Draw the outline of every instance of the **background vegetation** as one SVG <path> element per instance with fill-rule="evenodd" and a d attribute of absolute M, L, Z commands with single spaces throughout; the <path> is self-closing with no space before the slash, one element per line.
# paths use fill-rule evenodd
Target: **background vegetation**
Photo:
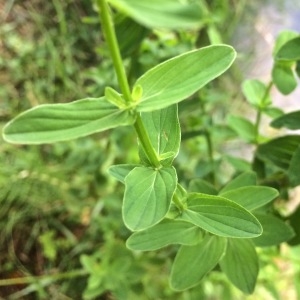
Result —
<path fill-rule="evenodd" d="M 247 298 L 230 285 L 224 275 L 215 270 L 199 287 L 186 292 L 176 293 L 169 288 L 168 277 L 172 260 L 176 252 L 176 246 L 166 248 L 155 253 L 135 253 L 126 249 L 125 242 L 130 233 L 122 223 L 121 204 L 124 187 L 107 174 L 108 166 L 126 161 L 138 163 L 138 153 L 130 146 L 137 141 L 131 128 L 123 127 L 117 131 L 113 130 L 73 141 L 41 146 L 16 146 L 0 142 L 0 296 L 7 299 L 80 299 L 82 294 L 87 299 L 199 299 L 200 293 L 204 299 L 242 299 Z M 115 87 L 117 83 L 95 10 L 90 0 L 46 1 L 29 0 L 20 2 L 8 1 L 0 6 L 2 22 L 0 28 L 0 127 L 22 111 L 39 104 L 67 102 L 89 96 L 97 97 L 103 95 L 105 85 Z M 228 74 L 201 90 L 200 94 L 180 105 L 180 118 L 183 135 L 181 148 L 175 164 L 182 181 L 198 177 L 208 180 L 219 187 L 226 183 L 234 174 L 251 169 L 251 157 L 244 152 L 236 154 L 226 150 L 245 145 L 240 140 L 236 142 L 236 133 L 225 123 L 228 111 L 248 112 L 240 87 L 243 77 L 243 72 L 236 63 Z M 245 1 L 229 1 L 214 0 L 207 6 L 203 0 L 203 24 L 193 31 L 150 30 L 120 15 L 116 15 L 116 28 L 129 77 L 132 82 L 146 70 L 160 62 L 196 47 L 206 46 L 213 40 L 230 44 L 234 33 L 245 12 Z M 291 248 L 285 244 L 281 246 L 260 250 L 261 268 L 258 285 L 252 299 L 295 299 L 300 296 L 299 246 Z M 283 215 L 294 211 L 287 211 L 289 188 L 284 188 L 276 206 Z M 239 61 L 244 59 L 240 53 Z M 18 286 L 14 280 L 20 280 Z"/>

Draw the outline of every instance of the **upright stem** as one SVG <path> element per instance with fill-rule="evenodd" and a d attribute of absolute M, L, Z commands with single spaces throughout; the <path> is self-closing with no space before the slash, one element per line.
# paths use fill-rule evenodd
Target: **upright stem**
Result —
<path fill-rule="evenodd" d="M 97 0 L 98 7 L 102 25 L 105 35 L 107 43 L 109 47 L 119 84 L 125 100 L 128 105 L 133 101 L 131 95 L 130 89 L 127 78 L 123 63 L 120 52 L 119 47 L 116 36 L 108 5 L 106 0 Z M 151 143 L 150 139 L 141 119 L 140 115 L 138 115 L 134 126 L 140 142 L 143 148 L 151 163 L 154 167 L 159 168 L 160 164 L 157 154 Z"/>
<path fill-rule="evenodd" d="M 262 113 L 260 108 L 257 112 L 255 124 L 255 136 L 256 136 L 255 140 L 256 144 L 258 144 L 259 128 L 261 120 Z M 271 80 L 267 87 L 261 101 L 262 105 L 264 105 L 264 103 L 268 96 L 273 85 L 273 83 Z"/>
<path fill-rule="evenodd" d="M 115 33 L 114 26 L 110 14 L 109 7 L 106 0 L 98 0 L 98 8 L 100 9 L 99 13 L 101 20 L 107 43 L 109 47 L 110 52 L 119 83 L 121 90 L 124 96 L 125 101 L 128 103 L 131 101 L 131 94 L 124 67 Z"/>

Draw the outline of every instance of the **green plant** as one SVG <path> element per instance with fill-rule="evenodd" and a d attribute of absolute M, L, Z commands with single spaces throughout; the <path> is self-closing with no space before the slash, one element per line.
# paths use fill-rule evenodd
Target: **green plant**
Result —
<path fill-rule="evenodd" d="M 171 244 L 180 244 L 172 267 L 170 281 L 172 287 L 178 292 L 195 286 L 212 270 L 218 265 L 234 285 L 245 293 L 253 293 L 259 268 L 255 246 L 269 246 L 276 245 L 291 238 L 294 234 L 290 227 L 270 212 L 270 204 L 279 194 L 274 188 L 257 185 L 256 174 L 250 171 L 236 177 L 222 187 L 216 183 L 216 168 L 211 147 L 208 175 L 212 178 L 210 183 L 198 178 L 183 186 L 187 179 L 183 178 L 179 180 L 173 162 L 179 151 L 180 143 L 180 130 L 177 104 L 193 95 L 201 88 L 227 70 L 235 58 L 235 51 L 228 45 L 214 45 L 190 51 L 159 64 L 138 78 L 130 89 L 121 58 L 106 0 L 98 0 L 98 4 L 103 28 L 119 82 L 121 93 L 107 86 L 104 97 L 83 99 L 67 104 L 53 104 L 38 106 L 19 115 L 4 128 L 3 135 L 6 140 L 13 143 L 33 144 L 52 143 L 76 138 L 118 127 L 132 125 L 135 129 L 139 141 L 138 150 L 141 163 L 111 166 L 110 173 L 125 185 L 125 190 L 122 210 L 124 223 L 133 233 L 126 242 L 128 249 L 143 251 L 153 251 Z M 269 88 L 256 81 L 244 83 L 245 95 L 258 111 L 255 126 L 243 118 L 231 116 L 228 123 L 244 139 L 258 146 L 254 167 L 260 180 L 268 182 L 270 175 L 265 173 L 265 162 L 270 160 L 273 145 L 263 144 L 258 131 L 262 112 L 279 111 L 270 109 Z M 163 12 L 160 17 L 163 27 L 180 22 L 181 27 L 195 25 L 200 19 L 194 4 L 183 6 L 173 1 L 165 1 L 162 7 L 157 0 L 143 6 L 140 1 L 110 1 L 115 7 L 148 26 L 153 26 L 152 16 L 159 11 Z M 107 290 L 114 290 L 120 299 L 122 293 L 128 288 L 115 288 L 108 279 L 112 274 L 117 277 L 116 271 L 103 274 L 102 268 L 97 269 L 98 256 L 92 257 L 82 256 L 82 263 L 91 276 L 86 294 L 87 298 L 95 297 Z M 298 58 L 280 54 L 275 67 L 274 78 L 280 76 L 276 70 L 281 68 L 280 60 L 289 59 L 289 69 Z M 299 143 L 298 138 L 292 138 L 291 144 L 293 154 Z M 210 127 L 203 132 L 210 146 Z M 124 272 L 134 273 L 136 270 L 125 264 Z M 177 12 L 183 9 L 187 18 L 178 17 Z M 165 11 L 171 11 L 175 13 L 170 15 L 171 21 L 165 18 Z M 219 40 L 212 26 L 210 32 L 214 40 Z M 110 271 L 124 264 L 121 258 Z M 293 179 L 298 173 L 293 169 L 289 173 Z M 281 157 L 275 156 L 278 165 L 283 163 Z M 109 256 L 103 265 L 109 265 L 111 261 Z M 280 238 L 274 232 L 274 228 L 281 232 Z M 288 115 L 281 123 L 292 119 Z M 137 278 L 131 278 L 130 283 L 134 284 Z M 292 169 L 297 166 L 288 162 Z M 286 150 L 279 142 L 280 149 Z M 268 147 L 266 153 L 263 147 Z"/>

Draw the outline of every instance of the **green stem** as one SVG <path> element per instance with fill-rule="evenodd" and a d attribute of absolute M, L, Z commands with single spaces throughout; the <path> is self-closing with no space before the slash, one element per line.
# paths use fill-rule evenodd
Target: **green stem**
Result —
<path fill-rule="evenodd" d="M 106 0 L 97 0 L 99 11 L 100 16 L 103 28 L 110 51 L 115 69 L 117 74 L 119 84 L 127 104 L 133 102 L 127 78 L 120 52 L 119 47 L 116 36 L 108 5 Z M 157 154 L 151 143 L 150 139 L 141 119 L 140 115 L 138 115 L 134 126 L 140 142 L 143 148 L 151 163 L 154 167 L 159 168 L 160 164 Z"/>
<path fill-rule="evenodd" d="M 120 52 L 116 36 L 112 19 L 110 14 L 109 7 L 106 0 L 98 0 L 97 3 L 98 3 L 99 13 L 101 20 L 107 43 L 109 47 L 110 52 L 114 66 L 117 76 L 120 87 L 125 99 L 126 103 L 131 103 L 131 94 L 126 74 Z"/>
<path fill-rule="evenodd" d="M 257 112 L 255 123 L 255 140 L 256 144 L 258 144 L 259 130 L 261 119 L 262 114 L 262 110 L 259 108 Z M 265 104 L 264 103 L 268 96 L 273 85 L 273 83 L 274 82 L 270 81 L 266 89 L 261 101 L 263 108 Z"/>
<path fill-rule="evenodd" d="M 180 211 L 182 212 L 187 209 L 185 207 L 178 196 L 176 192 L 175 192 L 173 196 L 172 200 Z"/>
<path fill-rule="evenodd" d="M 72 278 L 80 276 L 84 276 L 88 275 L 88 272 L 84 270 L 75 270 L 69 272 L 56 274 L 39 276 L 31 276 L 15 278 L 4 279 L 0 280 L 0 286 L 6 286 L 22 284 L 28 284 L 36 282 L 39 282 L 47 280 L 51 281 L 51 282 L 64 279 Z"/>
<path fill-rule="evenodd" d="M 141 118 L 140 115 L 138 115 L 135 123 L 134 126 L 139 138 L 139 140 L 148 157 L 150 161 L 154 167 L 159 168 L 160 166 L 160 164 L 157 154 L 152 145 L 148 135 L 144 126 Z"/>

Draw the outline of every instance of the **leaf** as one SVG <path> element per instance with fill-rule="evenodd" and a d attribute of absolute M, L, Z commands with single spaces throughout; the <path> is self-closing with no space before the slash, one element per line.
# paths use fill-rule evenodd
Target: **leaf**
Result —
<path fill-rule="evenodd" d="M 300 135 L 290 135 L 288 136 L 276 138 L 266 143 L 262 144 L 258 146 L 256 154 L 261 160 L 269 162 L 282 169 L 285 171 L 289 168 L 291 160 L 294 154 L 297 149 L 300 142 Z"/>
<path fill-rule="evenodd" d="M 261 224 L 263 228 L 263 232 L 261 236 L 253 239 L 256 246 L 261 247 L 268 247 L 277 245 L 290 239 L 294 236 L 294 232 L 291 227 L 286 224 L 286 223 L 279 219 L 274 216 L 270 215 L 256 213 L 255 215 Z"/>
<path fill-rule="evenodd" d="M 254 142 L 256 138 L 256 133 L 255 126 L 248 120 L 242 117 L 238 116 L 230 115 L 227 120 L 228 124 L 238 135 L 242 139 L 247 142 Z"/>
<path fill-rule="evenodd" d="M 255 172 L 250 171 L 241 174 L 236 177 L 229 182 L 221 189 L 220 193 L 224 193 L 228 191 L 236 189 L 242 187 L 247 186 L 251 186 L 256 185 L 257 179 Z"/>
<path fill-rule="evenodd" d="M 125 225 L 132 231 L 143 230 L 156 224 L 162 220 L 168 212 L 174 192 L 176 188 L 177 180 L 176 172 L 173 167 L 157 169 L 159 170 L 143 167 L 136 167 L 125 177 L 125 191 L 123 205 L 123 217 Z"/>
<path fill-rule="evenodd" d="M 220 193 L 220 196 L 229 199 L 242 206 L 248 210 L 253 210 L 262 206 L 263 206 L 276 198 L 279 194 L 277 190 L 273 188 L 261 186 L 243 186 L 245 187 L 240 187 L 236 189 L 225 192 Z"/>
<path fill-rule="evenodd" d="M 132 250 L 151 251 L 159 249 L 171 244 L 194 245 L 198 243 L 202 237 L 202 232 L 199 227 L 187 222 L 165 219 L 153 227 L 152 227 L 145 230 L 133 233 L 128 239 L 126 243 L 127 247 Z"/>
<path fill-rule="evenodd" d="M 182 246 L 178 252 L 176 256 L 172 267 L 171 274 L 170 283 L 172 288 L 179 291 L 187 289 L 192 287 L 198 284 L 202 280 L 204 276 L 208 274 L 217 264 L 225 251 L 226 245 L 226 239 L 220 238 L 221 237 L 207 235 L 202 242 L 194 246 Z"/>
<path fill-rule="evenodd" d="M 178 110 L 177 105 L 173 105 L 164 109 L 146 113 L 141 114 L 142 121 L 150 139 L 152 145 L 159 156 L 164 166 L 171 166 L 174 159 L 177 155 L 179 150 L 180 144 L 180 127 L 178 117 Z M 141 161 L 147 164 L 151 165 L 146 155 L 140 146 L 140 155 Z"/>
<path fill-rule="evenodd" d="M 135 116 L 128 110 L 121 110 L 109 103 L 103 98 L 89 98 L 80 100 L 65 104 L 52 104 L 40 105 L 22 113 L 11 121 L 4 127 L 3 134 L 5 140 L 12 143 L 29 144 L 53 143 L 55 142 L 69 140 L 85 136 L 112 128 L 132 124 L 135 120 Z"/>
<path fill-rule="evenodd" d="M 275 59 L 278 60 L 283 61 L 281 60 L 293 61 L 300 60 L 300 36 L 297 37 L 292 39 L 286 42 L 278 51 L 275 56 Z"/>
<path fill-rule="evenodd" d="M 287 113 L 275 119 L 271 122 L 271 126 L 275 128 L 280 128 L 284 127 L 292 130 L 296 130 L 300 129 L 300 110 L 292 112 L 288 113 Z"/>
<path fill-rule="evenodd" d="M 273 67 L 272 72 L 272 78 L 274 83 L 277 88 L 282 94 L 287 95 L 291 93 L 297 86 L 297 81 L 295 77 L 295 75 L 292 69 L 292 66 L 290 62 L 276 62 Z"/>
<path fill-rule="evenodd" d="M 281 49 L 283 45 L 284 45 L 289 41 L 299 36 L 299 33 L 295 31 L 289 30 L 285 30 L 280 32 L 276 39 L 274 48 L 273 52 L 273 56 L 275 57 L 280 49 Z"/>
<path fill-rule="evenodd" d="M 225 45 L 214 45 L 191 51 L 175 57 L 164 62 L 149 70 L 136 81 L 135 86 L 140 85 L 143 90 L 143 94 L 137 106 L 137 111 L 144 112 L 158 110 L 179 102 L 190 96 L 212 80 L 219 76 L 229 68 L 236 57 L 236 53 L 232 47 Z"/>
<path fill-rule="evenodd" d="M 137 22 L 149 28 L 157 28 L 180 29 L 197 28 L 204 24 L 201 11 L 199 6 L 194 3 L 182 2 L 174 0 L 163 0 L 165 1 L 157 0 L 148 1 L 132 0 L 109 0 L 110 3 L 125 14 L 129 16 Z"/>
<path fill-rule="evenodd" d="M 213 234 L 225 237 L 248 238 L 259 236 L 262 232 L 261 224 L 258 221 L 251 213 L 241 206 L 230 200 L 222 197 L 203 194 L 198 194 L 194 193 L 189 196 L 187 202 L 187 207 L 178 218 L 192 223 Z"/>
<path fill-rule="evenodd" d="M 197 178 L 190 181 L 189 188 L 188 187 L 189 192 L 194 192 L 206 194 L 213 195 L 217 195 L 218 193 L 218 192 L 213 185 L 206 181 L 199 178 Z"/>
<path fill-rule="evenodd" d="M 259 270 L 258 256 L 251 240 L 245 239 L 228 239 L 226 253 L 220 261 L 220 266 L 222 270 L 226 275 L 231 282 L 244 293 L 249 294 L 253 293 L 255 286 Z"/>
<path fill-rule="evenodd" d="M 264 108 L 262 112 L 268 116 L 272 118 L 277 118 L 283 115 L 284 115 L 284 111 L 282 109 L 275 107 L 267 107 L 265 108 Z"/>
<path fill-rule="evenodd" d="M 290 225 L 294 232 L 295 233 L 293 238 L 288 240 L 288 244 L 293 246 L 298 245 L 300 244 L 300 206 L 296 207 L 298 208 L 288 217 L 289 226 Z"/>
<path fill-rule="evenodd" d="M 116 179 L 121 182 L 125 184 L 125 179 L 128 174 L 136 167 L 138 167 L 142 165 L 134 164 L 121 164 L 119 165 L 114 165 L 110 167 L 109 166 L 108 173 L 111 175 Z"/>
<path fill-rule="evenodd" d="M 228 161 L 228 163 L 229 163 L 234 167 L 235 171 L 246 172 L 251 170 L 251 163 L 244 159 L 228 155 L 223 155 L 224 159 Z"/>
<path fill-rule="evenodd" d="M 299 170 L 300 164 L 300 146 L 298 146 L 298 147 L 294 153 L 293 153 L 287 173 L 289 178 L 289 182 L 292 187 L 294 187 L 300 185 L 300 174 Z"/>
<path fill-rule="evenodd" d="M 267 90 L 267 88 L 264 83 L 260 82 L 262 81 L 251 79 L 253 80 L 247 80 L 243 82 L 242 89 L 245 96 L 248 102 L 258 108 L 262 108 L 266 107 L 270 105 L 272 101 L 271 100 L 269 93 L 266 94 Z"/>

